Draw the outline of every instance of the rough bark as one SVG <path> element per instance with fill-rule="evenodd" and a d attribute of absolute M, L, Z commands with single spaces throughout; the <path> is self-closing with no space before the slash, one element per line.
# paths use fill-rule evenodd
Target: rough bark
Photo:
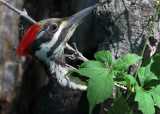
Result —
<path fill-rule="evenodd" d="M 101 39 L 100 43 L 99 50 L 110 50 L 113 57 L 116 58 L 121 58 L 124 54 L 129 53 L 127 52 L 138 54 L 136 55 L 141 55 L 142 50 L 151 24 L 156 11 L 157 5 L 155 0 L 111 0 L 113 1 L 108 0 L 108 3 L 103 6 L 103 8 L 97 10 L 97 14 L 99 15 L 98 19 L 100 23 L 103 28 L 101 30 L 102 33 L 100 37 Z M 157 19 L 151 35 L 149 40 L 147 50 L 146 48 L 144 59 L 148 57 L 154 53 L 155 54 L 160 47 L 158 46 L 160 38 L 159 31 L 160 33 L 160 29 L 159 25 L 160 23 Z M 131 72 L 132 70 L 132 75 L 135 71 L 137 67 L 132 67 Z M 155 53 L 154 51 L 155 48 Z"/>
<path fill-rule="evenodd" d="M 4 6 L 1 5 L 0 8 L 0 113 L 2 114 L 6 114 L 9 110 L 10 107 L 13 102 L 14 97 L 15 99 L 16 93 L 15 88 L 18 87 L 21 81 L 23 71 L 21 62 L 19 61 L 18 65 L 16 62 L 16 60 L 14 54 L 15 51 L 14 51 L 18 43 L 18 37 L 19 35 L 17 15 L 12 11 Z M 10 0 L 9 3 L 16 7 L 21 8 L 23 4 L 23 0 Z"/>

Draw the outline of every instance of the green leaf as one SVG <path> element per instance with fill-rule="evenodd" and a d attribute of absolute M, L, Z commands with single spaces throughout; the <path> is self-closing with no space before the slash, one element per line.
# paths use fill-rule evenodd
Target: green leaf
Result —
<path fill-rule="evenodd" d="M 151 59 L 154 61 L 151 61 L 151 70 L 149 70 L 153 73 L 160 79 L 160 54 L 157 54 L 156 56 Z"/>
<path fill-rule="evenodd" d="M 87 61 L 81 64 L 80 68 L 106 68 L 105 65 L 104 66 L 101 62 L 97 61 L 91 60 L 89 61 Z"/>
<path fill-rule="evenodd" d="M 112 70 L 113 75 L 116 77 L 114 80 L 116 83 L 121 84 L 127 84 L 128 88 L 129 87 L 134 84 L 137 83 L 137 82 L 133 76 L 131 75 L 129 75 L 125 73 L 120 71 Z"/>
<path fill-rule="evenodd" d="M 126 72 L 128 69 L 128 67 L 122 60 L 118 59 L 114 61 L 113 64 L 113 68 L 112 69 L 114 70 Z"/>
<path fill-rule="evenodd" d="M 70 75 L 68 76 L 67 76 L 71 82 L 73 82 L 80 85 L 87 86 L 88 85 L 87 82 L 86 82 L 82 80 L 78 77 Z"/>
<path fill-rule="evenodd" d="M 122 85 L 127 84 L 124 78 L 124 74 L 125 76 L 124 72 L 113 70 L 112 69 L 112 73 L 115 78 L 114 77 L 114 82 L 118 83 L 119 84 L 124 84 Z"/>
<path fill-rule="evenodd" d="M 160 54 L 157 54 L 157 55 L 151 58 L 144 61 L 141 66 L 144 67 L 150 67 L 148 68 L 150 72 L 151 72 L 157 77 L 160 79 L 160 66 L 159 68 L 160 62 Z"/>
<path fill-rule="evenodd" d="M 154 79 L 158 79 L 150 70 L 150 65 L 149 65 L 145 67 L 140 67 L 138 72 L 138 76 L 142 87 L 146 84 L 144 83 L 147 83 L 152 80 Z"/>
<path fill-rule="evenodd" d="M 144 81 L 146 85 L 147 82 L 148 83 L 153 80 L 158 80 L 158 79 L 155 75 L 151 75 L 147 77 L 146 77 Z"/>
<path fill-rule="evenodd" d="M 114 86 L 114 82 L 112 73 L 108 71 L 107 70 L 107 69 L 101 62 L 97 61 L 87 61 L 82 64 L 80 69 L 72 71 L 72 72 L 76 72 L 83 76 L 90 77 L 87 90 L 88 91 L 87 93 L 87 97 L 89 101 L 90 108 L 89 110 L 90 114 L 91 114 L 93 109 L 95 105 L 102 102 L 110 96 L 112 92 Z"/>
<path fill-rule="evenodd" d="M 156 0 L 157 4 L 159 5 L 160 4 L 160 0 Z"/>
<path fill-rule="evenodd" d="M 141 86 L 143 86 L 153 80 L 157 80 L 160 79 L 160 66 L 159 68 L 160 60 L 160 56 L 158 53 L 155 57 L 145 60 L 142 64 L 138 72 L 138 76 L 141 84 Z"/>
<path fill-rule="evenodd" d="M 160 85 L 159 85 L 155 87 L 148 92 L 153 96 L 153 99 L 157 106 L 160 108 Z"/>
<path fill-rule="evenodd" d="M 115 89 L 117 90 L 116 95 L 116 97 L 113 102 L 110 108 L 109 109 L 108 113 L 106 114 L 133 114 L 133 111 L 132 110 L 127 103 L 123 97 L 119 89 L 120 88 Z"/>
<path fill-rule="evenodd" d="M 126 73 L 122 71 L 112 70 L 113 75 L 117 78 L 124 78 L 124 77 Z"/>
<path fill-rule="evenodd" d="M 143 88 L 139 86 L 137 82 L 134 87 L 136 91 L 138 91 L 142 89 Z"/>
<path fill-rule="evenodd" d="M 154 80 L 154 79 L 150 81 L 144 84 L 146 85 L 142 88 L 148 89 L 146 90 L 156 87 L 158 85 L 160 85 L 160 80 Z"/>
<path fill-rule="evenodd" d="M 123 63 L 124 62 L 129 66 L 133 64 L 137 61 L 143 58 L 140 56 L 138 56 L 134 54 L 127 53 L 122 59 Z"/>
<path fill-rule="evenodd" d="M 104 75 L 102 73 L 107 71 L 107 67 L 106 69 L 105 67 L 101 62 L 97 61 L 87 61 L 82 64 L 80 69 L 72 71 L 72 72 L 76 72 L 83 76 L 89 77 L 96 76 L 97 76 L 98 79 L 99 75 Z"/>
<path fill-rule="evenodd" d="M 87 96 L 87 97 L 89 101 L 89 113 L 91 114 L 93 109 L 95 105 L 99 103 L 104 102 L 104 100 L 108 98 L 111 94 L 114 86 L 114 82 L 112 74 L 108 71 L 100 71 L 102 72 L 98 72 L 100 73 L 96 75 L 92 75 L 92 77 L 90 78 L 87 90 L 88 91 Z"/>
<path fill-rule="evenodd" d="M 131 75 L 126 74 L 125 77 L 124 77 L 127 83 L 128 88 L 132 87 L 130 86 L 137 83 L 138 84 L 135 78 Z"/>
<path fill-rule="evenodd" d="M 108 67 L 110 67 L 112 63 L 112 56 L 110 52 L 111 51 L 106 51 L 102 50 L 104 51 L 100 51 L 94 54 L 95 59 L 98 61 L 102 62 L 103 63 Z"/>
<path fill-rule="evenodd" d="M 137 91 L 136 94 L 135 101 L 139 102 L 138 103 L 138 109 L 140 110 L 145 114 L 154 114 L 155 112 L 154 103 L 152 98 L 150 94 L 146 92 L 145 92 L 141 89 Z"/>

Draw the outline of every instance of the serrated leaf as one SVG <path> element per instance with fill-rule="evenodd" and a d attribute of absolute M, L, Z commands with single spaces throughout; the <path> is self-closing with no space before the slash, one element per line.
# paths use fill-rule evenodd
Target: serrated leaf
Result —
<path fill-rule="evenodd" d="M 110 67 L 112 63 L 112 56 L 110 52 L 111 51 L 106 51 L 102 50 L 104 51 L 100 51 L 94 54 L 95 59 L 98 61 L 102 62 L 103 63 L 108 67 Z"/>
<path fill-rule="evenodd" d="M 159 85 L 155 87 L 148 92 L 153 96 L 153 99 L 157 106 L 160 108 L 160 85 Z"/>
<path fill-rule="evenodd" d="M 155 75 L 151 75 L 147 77 L 146 77 L 144 81 L 146 85 L 147 82 L 148 83 L 153 80 L 158 80 L 158 79 Z"/>
<path fill-rule="evenodd" d="M 127 83 L 128 88 L 130 88 L 130 86 L 137 83 L 136 79 L 131 75 L 126 74 L 125 77 L 124 77 Z"/>
<path fill-rule="evenodd" d="M 123 78 L 125 76 L 125 72 L 114 70 L 112 70 L 112 74 L 117 78 Z"/>
<path fill-rule="evenodd" d="M 97 61 L 87 61 L 82 64 L 80 69 L 72 71 L 72 72 L 76 72 L 83 76 L 89 77 L 102 75 L 102 73 L 107 71 L 107 67 L 106 69 L 105 67 L 101 62 Z"/>
<path fill-rule="evenodd" d="M 143 85 L 144 87 L 145 83 L 146 83 L 146 84 L 153 80 L 157 80 L 160 79 L 160 66 L 159 68 L 160 60 L 160 56 L 158 53 L 155 57 L 145 60 L 142 64 L 138 72 L 138 76 L 142 87 Z"/>
<path fill-rule="evenodd" d="M 127 84 L 128 86 L 128 87 L 136 83 L 137 83 L 137 82 L 134 77 L 123 72 L 119 71 L 112 70 L 113 75 L 116 77 L 114 80 L 116 83 L 121 84 Z"/>
<path fill-rule="evenodd" d="M 105 65 L 104 66 L 101 62 L 97 61 L 91 60 L 89 61 L 87 61 L 81 64 L 80 68 L 106 68 Z"/>
<path fill-rule="evenodd" d="M 145 84 L 144 88 L 150 89 L 156 87 L 158 85 L 160 85 L 160 80 L 154 80 L 154 79 L 146 83 Z"/>
<path fill-rule="evenodd" d="M 116 97 L 113 102 L 110 108 L 109 109 L 108 113 L 106 114 L 133 114 L 133 111 L 132 110 L 127 103 L 123 97 L 119 89 L 120 88 L 115 89 L 117 90 L 116 95 Z"/>
<path fill-rule="evenodd" d="M 132 65 L 137 61 L 143 58 L 140 56 L 138 56 L 134 54 L 127 53 L 122 59 L 122 61 L 126 63 L 128 66 Z"/>
<path fill-rule="evenodd" d="M 110 96 L 112 92 L 114 86 L 114 82 L 112 73 L 108 71 L 107 70 L 107 69 L 101 62 L 97 61 L 87 61 L 82 64 L 80 69 L 72 71 L 72 72 L 76 72 L 83 76 L 90 77 L 87 90 L 88 92 L 87 91 L 87 95 L 89 102 L 90 108 L 89 110 L 90 114 L 91 114 L 92 111 L 95 105 L 102 102 Z"/>
<path fill-rule="evenodd" d="M 146 92 L 145 92 L 141 89 L 137 91 L 136 92 L 135 102 L 136 100 L 138 103 L 138 109 L 140 110 L 145 114 L 154 114 L 155 112 L 154 103 L 152 98 L 150 94 Z"/>
<path fill-rule="evenodd" d="M 112 69 L 114 70 L 126 72 L 128 69 L 128 67 L 122 60 L 118 59 L 114 61 L 113 64 L 113 68 Z"/>
<path fill-rule="evenodd" d="M 111 94 L 114 86 L 114 81 L 112 76 L 110 72 L 108 71 L 103 71 L 101 72 L 97 75 L 92 75 L 92 77 L 90 78 L 87 90 L 88 91 L 87 96 L 87 97 L 89 101 L 89 113 L 91 114 L 93 109 L 95 105 L 99 103 L 104 102 L 104 100 L 108 98 Z"/>
<path fill-rule="evenodd" d="M 153 73 L 154 75 L 160 79 L 160 66 L 159 68 L 160 60 L 160 54 L 157 54 L 157 55 L 151 58 L 144 61 L 141 66 L 144 67 L 149 67 L 149 71 Z"/>
<path fill-rule="evenodd" d="M 160 79 L 160 66 L 159 68 L 160 64 L 160 54 L 157 54 L 156 56 L 151 59 L 154 61 L 151 61 L 151 70 L 149 70 L 153 73 Z"/>
<path fill-rule="evenodd" d="M 142 87 L 146 84 L 144 83 L 147 83 L 152 80 L 154 79 L 158 79 L 150 70 L 150 65 L 149 65 L 145 67 L 140 67 L 138 72 L 138 76 Z"/>
<path fill-rule="evenodd" d="M 84 85 L 82 86 L 87 86 L 88 85 L 87 82 L 86 82 L 82 80 L 78 77 L 77 77 L 70 75 L 71 76 L 67 76 L 71 82 L 74 82 L 75 84 Z"/>

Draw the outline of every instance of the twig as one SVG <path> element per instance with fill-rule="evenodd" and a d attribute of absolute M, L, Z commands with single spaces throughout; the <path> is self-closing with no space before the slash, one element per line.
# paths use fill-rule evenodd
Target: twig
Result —
<path fill-rule="evenodd" d="M 66 64 L 66 66 L 72 68 L 73 70 L 77 70 L 77 69 L 68 64 Z"/>
<path fill-rule="evenodd" d="M 127 87 L 122 86 L 116 83 L 115 82 L 115 86 L 116 86 L 125 90 L 127 90 Z"/>
<path fill-rule="evenodd" d="M 17 13 L 21 16 L 25 18 L 29 21 L 34 24 L 37 22 L 34 20 L 29 16 L 28 15 L 26 11 L 27 10 L 20 11 L 22 10 L 19 10 L 16 8 L 12 6 L 3 0 L 0 0 L 0 4 L 1 3 L 10 9 Z"/>

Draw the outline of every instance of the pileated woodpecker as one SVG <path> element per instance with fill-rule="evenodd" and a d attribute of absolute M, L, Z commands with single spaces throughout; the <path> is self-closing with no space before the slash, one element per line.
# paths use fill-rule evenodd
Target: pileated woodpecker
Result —
<path fill-rule="evenodd" d="M 32 55 L 41 62 L 49 78 L 49 80 L 48 84 L 44 87 L 42 89 L 39 94 L 37 102 L 35 112 L 36 110 L 36 114 L 88 114 L 89 110 L 89 107 L 88 102 L 86 96 L 86 82 L 82 82 L 79 78 L 77 82 L 77 77 L 69 76 L 64 76 L 68 71 L 66 65 L 65 66 L 64 53 L 64 46 L 65 48 L 67 42 L 70 38 L 74 32 L 77 26 L 82 22 L 83 18 L 87 16 L 92 10 L 96 8 L 99 4 L 96 4 L 83 10 L 69 17 L 65 18 L 54 18 L 43 20 L 37 23 L 30 27 L 28 31 L 26 32 L 21 41 L 17 50 L 16 55 L 21 56 L 23 56 L 27 54 L 31 54 Z M 94 108 L 94 113 L 97 114 L 101 113 L 101 109 L 102 109 L 100 105 L 97 105 L 95 109 Z"/>

